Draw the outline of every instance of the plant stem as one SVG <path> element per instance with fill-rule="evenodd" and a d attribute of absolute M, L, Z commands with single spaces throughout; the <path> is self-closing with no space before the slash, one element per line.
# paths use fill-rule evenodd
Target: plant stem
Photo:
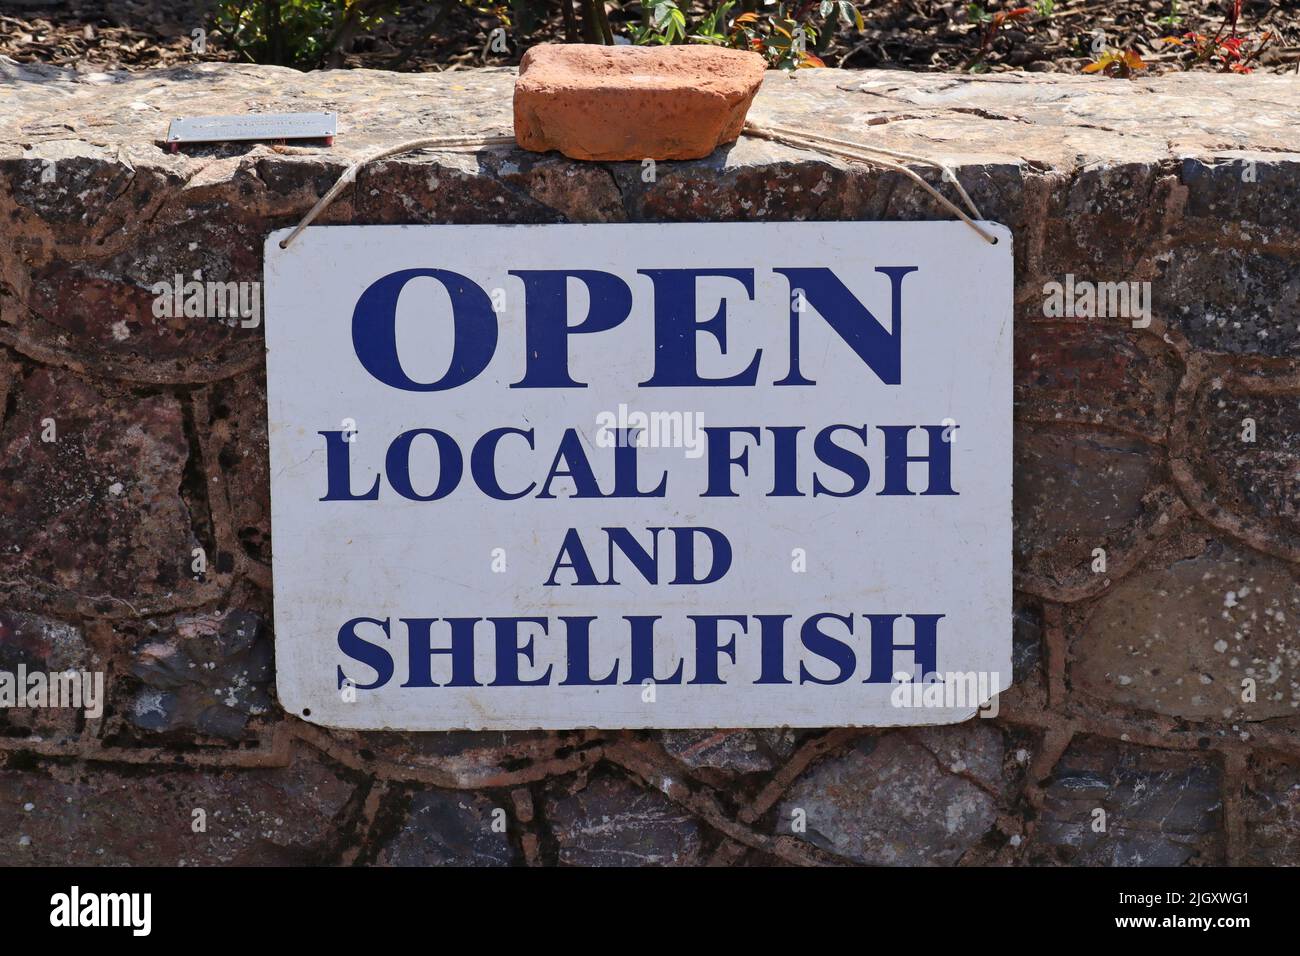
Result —
<path fill-rule="evenodd" d="M 448 0 L 439 6 L 427 28 L 418 41 L 407 46 L 386 64 L 386 68 L 390 70 L 396 70 L 405 64 L 416 50 L 426 45 L 440 27 L 450 10 L 451 2 Z"/>
<path fill-rule="evenodd" d="M 602 36 L 602 42 L 607 45 L 613 45 L 614 41 L 611 27 L 608 17 L 607 9 L 604 0 L 595 0 L 595 4 L 598 22 Z"/>
<path fill-rule="evenodd" d="M 582 31 L 585 42 L 595 44 L 601 44 L 603 40 L 600 29 L 596 7 L 598 0 L 581 0 L 583 13 L 582 20 Z"/>
<path fill-rule="evenodd" d="M 266 0 L 264 9 L 265 27 L 270 62 L 277 65 L 288 65 L 283 62 L 283 36 L 280 13 L 280 0 Z"/>
<path fill-rule="evenodd" d="M 565 31 L 565 40 L 569 43 L 573 43 L 577 42 L 578 36 L 578 32 L 576 19 L 573 7 L 573 0 L 559 0 L 561 6 Z"/>

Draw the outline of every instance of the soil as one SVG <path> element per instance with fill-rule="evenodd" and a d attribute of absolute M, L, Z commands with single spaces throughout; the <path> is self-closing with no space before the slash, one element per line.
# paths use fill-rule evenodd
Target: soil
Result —
<path fill-rule="evenodd" d="M 1227 71 L 1235 61 L 1238 70 L 1281 73 L 1300 71 L 1300 0 L 1244 0 L 1235 31 L 1230 22 L 1232 0 L 1057 0 L 1030 0 L 1031 6 L 992 2 L 982 5 L 987 16 L 1015 13 L 997 22 L 983 21 L 965 3 L 930 0 L 869 0 L 860 4 L 865 30 L 841 27 L 819 56 L 829 66 L 961 72 L 1003 71 L 1080 72 L 1110 51 L 1137 53 L 1144 73 L 1187 69 Z M 142 0 L 0 0 L 0 54 L 21 62 L 41 62 L 87 70 L 134 69 L 238 58 L 215 29 L 213 0 L 149 2 Z M 457 0 L 409 3 L 370 34 L 359 36 L 341 59 L 340 66 L 438 72 L 484 65 L 513 65 L 533 43 L 565 39 L 561 0 L 550 0 L 539 23 L 509 23 L 511 5 L 474 9 Z M 1189 45 L 1175 46 L 1162 41 L 1191 32 L 1222 39 L 1242 37 L 1238 59 L 1199 55 Z M 627 24 L 641 17 L 639 2 L 606 4 L 615 35 L 627 35 Z M 509 33 L 509 53 L 489 50 L 490 32 L 503 25 Z M 206 30 L 204 52 L 194 52 L 194 30 Z M 1109 72 L 1123 76 L 1129 71 L 1116 63 Z"/>

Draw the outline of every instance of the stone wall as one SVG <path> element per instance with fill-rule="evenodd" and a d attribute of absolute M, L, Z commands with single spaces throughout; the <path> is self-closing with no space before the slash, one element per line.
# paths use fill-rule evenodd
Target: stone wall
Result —
<path fill-rule="evenodd" d="M 752 117 L 949 159 L 985 216 L 1014 228 L 1016 269 L 1015 683 L 996 718 L 935 729 L 701 732 L 352 733 L 323 730 L 283 713 L 274 699 L 265 389 L 260 327 L 152 316 L 152 284 L 200 270 L 206 280 L 257 281 L 266 232 L 296 222 L 353 157 L 418 135 L 509 132 L 511 72 L 304 75 L 277 69 L 213 65 L 140 75 L 73 74 L 0 62 L 0 666 L 106 670 L 109 704 L 99 720 L 59 711 L 0 711 L 0 863 L 460 863 L 1279 864 L 1300 862 L 1300 494 L 1300 94 L 1291 78 L 1179 75 L 1133 82 L 1038 75 L 982 77 L 817 71 L 768 76 Z M 456 223 L 941 218 L 935 202 L 901 176 L 747 138 L 703 161 L 660 164 L 649 183 L 640 164 L 583 164 L 506 148 L 407 155 L 367 167 L 321 223 Z M 170 117 L 249 110 L 337 110 L 342 128 L 335 149 L 233 144 L 168 153 L 160 144 Z M 1044 285 L 1070 275 L 1089 281 L 1150 281 L 1154 299 L 1152 323 L 1044 316 Z M 192 571 L 196 547 L 209 557 L 204 573 Z"/>

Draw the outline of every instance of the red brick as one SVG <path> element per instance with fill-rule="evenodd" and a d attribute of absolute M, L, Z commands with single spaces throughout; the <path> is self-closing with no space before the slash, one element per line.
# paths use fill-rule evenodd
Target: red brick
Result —
<path fill-rule="evenodd" d="M 540 152 L 556 149 L 571 158 L 589 160 L 694 159 L 709 155 L 719 144 L 736 141 L 765 71 L 764 58 L 754 53 L 703 46 L 682 46 L 651 48 L 545 44 L 532 47 L 523 57 L 513 99 L 516 141 L 524 149 Z"/>

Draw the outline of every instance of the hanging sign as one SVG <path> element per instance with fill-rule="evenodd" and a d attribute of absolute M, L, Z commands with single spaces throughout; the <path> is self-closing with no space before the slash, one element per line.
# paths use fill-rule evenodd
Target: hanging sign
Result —
<path fill-rule="evenodd" d="M 972 715 L 1011 682 L 1012 261 L 1010 232 L 992 223 L 993 245 L 962 223 L 793 223 L 310 227 L 285 250 L 286 229 L 269 237 L 265 272 L 276 650 L 279 696 L 286 709 L 327 726 L 410 730 L 881 725 L 953 722 Z"/>

